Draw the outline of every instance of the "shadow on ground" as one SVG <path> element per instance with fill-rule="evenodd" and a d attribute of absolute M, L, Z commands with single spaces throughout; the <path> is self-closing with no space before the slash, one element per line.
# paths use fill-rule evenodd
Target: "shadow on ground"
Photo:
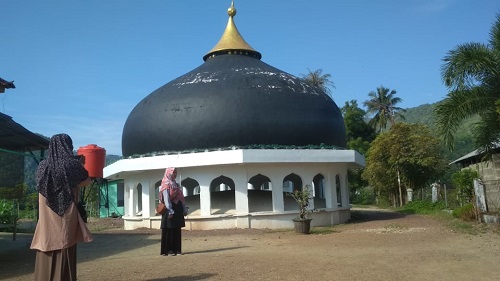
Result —
<path fill-rule="evenodd" d="M 188 281 L 205 280 L 211 277 L 215 276 L 215 274 L 209 274 L 205 273 L 203 274 L 189 275 L 181 276 L 169 277 L 165 278 L 153 279 L 148 279 L 144 281 Z"/>
<path fill-rule="evenodd" d="M 101 232 L 93 233 L 94 241 L 90 243 L 82 243 L 78 244 L 78 258 L 79 262 L 104 258 L 130 251 L 139 250 L 150 246 L 157 245 L 159 252 L 160 236 L 160 232 L 150 230 L 143 232 L 137 232 L 131 233 L 122 230 L 118 233 L 114 232 Z M 32 234 L 19 233 L 15 242 L 12 239 L 12 233 L 0 232 L 0 280 L 7 279 L 16 279 L 20 280 L 25 275 L 33 274 L 35 259 L 35 251 L 29 248 L 32 240 Z M 406 216 L 406 214 L 395 212 L 389 210 L 371 209 L 353 209 L 348 224 L 355 224 L 369 221 L 398 219 Z M 231 230 L 187 231 L 183 235 L 187 237 L 208 236 L 217 236 L 227 234 L 229 231 L 234 234 L 256 234 L 264 232 L 266 230 L 248 229 L 235 229 Z M 199 280 L 206 279 L 214 275 L 206 273 L 157 279 L 150 279 L 150 281 Z M 206 249 L 188 254 L 224 251 L 234 249 L 234 247 L 225 248 Z"/>
<path fill-rule="evenodd" d="M 358 223 L 371 221 L 375 221 L 390 220 L 395 219 L 402 218 L 407 216 L 407 214 L 388 210 L 374 209 L 351 209 L 351 217 L 348 223 Z"/>

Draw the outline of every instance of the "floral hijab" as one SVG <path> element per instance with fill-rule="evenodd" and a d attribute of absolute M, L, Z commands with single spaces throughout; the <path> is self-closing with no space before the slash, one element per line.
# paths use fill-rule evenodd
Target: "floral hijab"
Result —
<path fill-rule="evenodd" d="M 175 179 L 177 170 L 174 168 L 170 167 L 165 170 L 164 176 L 161 183 L 159 192 L 161 197 L 164 190 L 167 189 L 169 190 L 169 195 L 170 201 L 174 203 L 179 203 L 177 202 L 182 201 L 182 203 L 185 203 L 183 192 L 180 186 L 176 181 Z"/>
<path fill-rule="evenodd" d="M 73 192 L 77 185 L 88 178 L 88 172 L 80 162 L 74 157 L 72 140 L 68 134 L 58 134 L 51 137 L 48 150 L 48 157 L 40 162 L 36 172 L 36 184 L 38 192 L 45 197 L 47 206 L 60 216 L 63 215 L 74 199 Z"/>

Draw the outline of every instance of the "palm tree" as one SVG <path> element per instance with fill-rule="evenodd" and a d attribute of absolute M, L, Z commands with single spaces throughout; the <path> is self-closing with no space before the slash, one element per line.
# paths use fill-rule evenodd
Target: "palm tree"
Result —
<path fill-rule="evenodd" d="M 367 114 L 374 114 L 372 119 L 368 123 L 380 132 L 385 129 L 386 129 L 388 121 L 391 123 L 391 126 L 395 125 L 395 118 L 397 117 L 404 120 L 404 116 L 402 114 L 405 110 L 395 105 L 399 103 L 403 100 L 399 97 L 395 97 L 397 91 L 379 86 L 376 92 L 372 90 L 369 94 L 370 100 L 363 102 L 363 105 L 367 107 Z"/>
<path fill-rule="evenodd" d="M 332 95 L 330 87 L 335 88 L 334 84 L 331 80 L 330 82 L 331 74 L 322 74 L 323 70 L 322 69 L 318 69 L 314 71 L 309 70 L 308 68 L 309 73 L 305 75 L 301 74 L 303 80 L 310 85 L 314 87 L 318 87 L 324 91 L 330 96 Z"/>
<path fill-rule="evenodd" d="M 443 81 L 450 91 L 447 96 L 436 108 L 436 125 L 445 142 L 452 151 L 454 147 L 454 135 L 457 129 L 464 120 L 476 115 L 480 117 L 473 131 L 476 145 L 486 152 L 486 156 L 491 156 L 490 152 L 497 145 L 500 138 L 500 12 L 496 17 L 496 21 L 493 25 L 490 34 L 489 44 L 471 42 L 459 45 L 445 56 L 441 71 Z"/>

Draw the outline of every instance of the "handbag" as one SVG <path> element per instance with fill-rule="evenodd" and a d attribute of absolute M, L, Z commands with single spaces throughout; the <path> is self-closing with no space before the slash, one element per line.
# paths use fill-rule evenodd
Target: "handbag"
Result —
<path fill-rule="evenodd" d="M 87 223 L 87 212 L 85 208 L 85 207 L 81 201 L 77 202 L 79 203 L 76 203 L 77 208 L 80 215 L 84 222 Z"/>
<path fill-rule="evenodd" d="M 167 209 L 164 203 L 160 201 L 157 206 L 156 209 L 156 214 L 163 215 L 167 210 Z"/>
<path fill-rule="evenodd" d="M 155 210 L 157 215 L 163 215 L 167 210 L 166 206 L 163 199 L 162 193 L 160 193 L 159 196 L 159 202 Z"/>

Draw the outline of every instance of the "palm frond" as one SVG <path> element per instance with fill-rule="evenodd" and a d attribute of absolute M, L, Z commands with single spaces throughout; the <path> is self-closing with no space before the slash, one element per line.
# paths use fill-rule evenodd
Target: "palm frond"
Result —
<path fill-rule="evenodd" d="M 489 42 L 493 49 L 493 51 L 498 55 L 496 56 L 500 56 L 500 14 L 499 12 L 496 16 L 496 20 L 491 29 L 490 34 L 490 42 Z"/>
<path fill-rule="evenodd" d="M 450 92 L 447 97 L 441 103 L 436 106 L 436 126 L 438 130 L 443 137 L 445 143 L 453 150 L 454 133 L 463 120 L 467 119 L 475 115 L 489 107 L 494 106 L 494 102 L 485 92 L 485 88 L 481 86 L 475 87 L 469 90 L 455 91 Z"/>
<path fill-rule="evenodd" d="M 322 75 L 323 71 L 322 69 L 318 69 L 314 71 L 309 70 L 308 68 L 309 73 L 305 75 L 301 73 L 301 78 L 308 84 L 314 87 L 317 87 L 321 89 L 331 96 L 331 91 L 330 87 L 335 89 L 335 87 L 334 83 L 330 80 L 331 78 L 331 74 L 323 74 Z"/>
<path fill-rule="evenodd" d="M 442 79 L 447 87 L 451 88 L 452 90 L 470 88 L 477 84 L 478 81 L 484 80 L 486 73 L 491 72 L 495 67 L 498 62 L 498 60 L 486 44 L 479 43 L 468 43 L 457 46 L 455 50 L 451 50 L 443 60 L 446 63 L 442 66 L 441 71 Z"/>

